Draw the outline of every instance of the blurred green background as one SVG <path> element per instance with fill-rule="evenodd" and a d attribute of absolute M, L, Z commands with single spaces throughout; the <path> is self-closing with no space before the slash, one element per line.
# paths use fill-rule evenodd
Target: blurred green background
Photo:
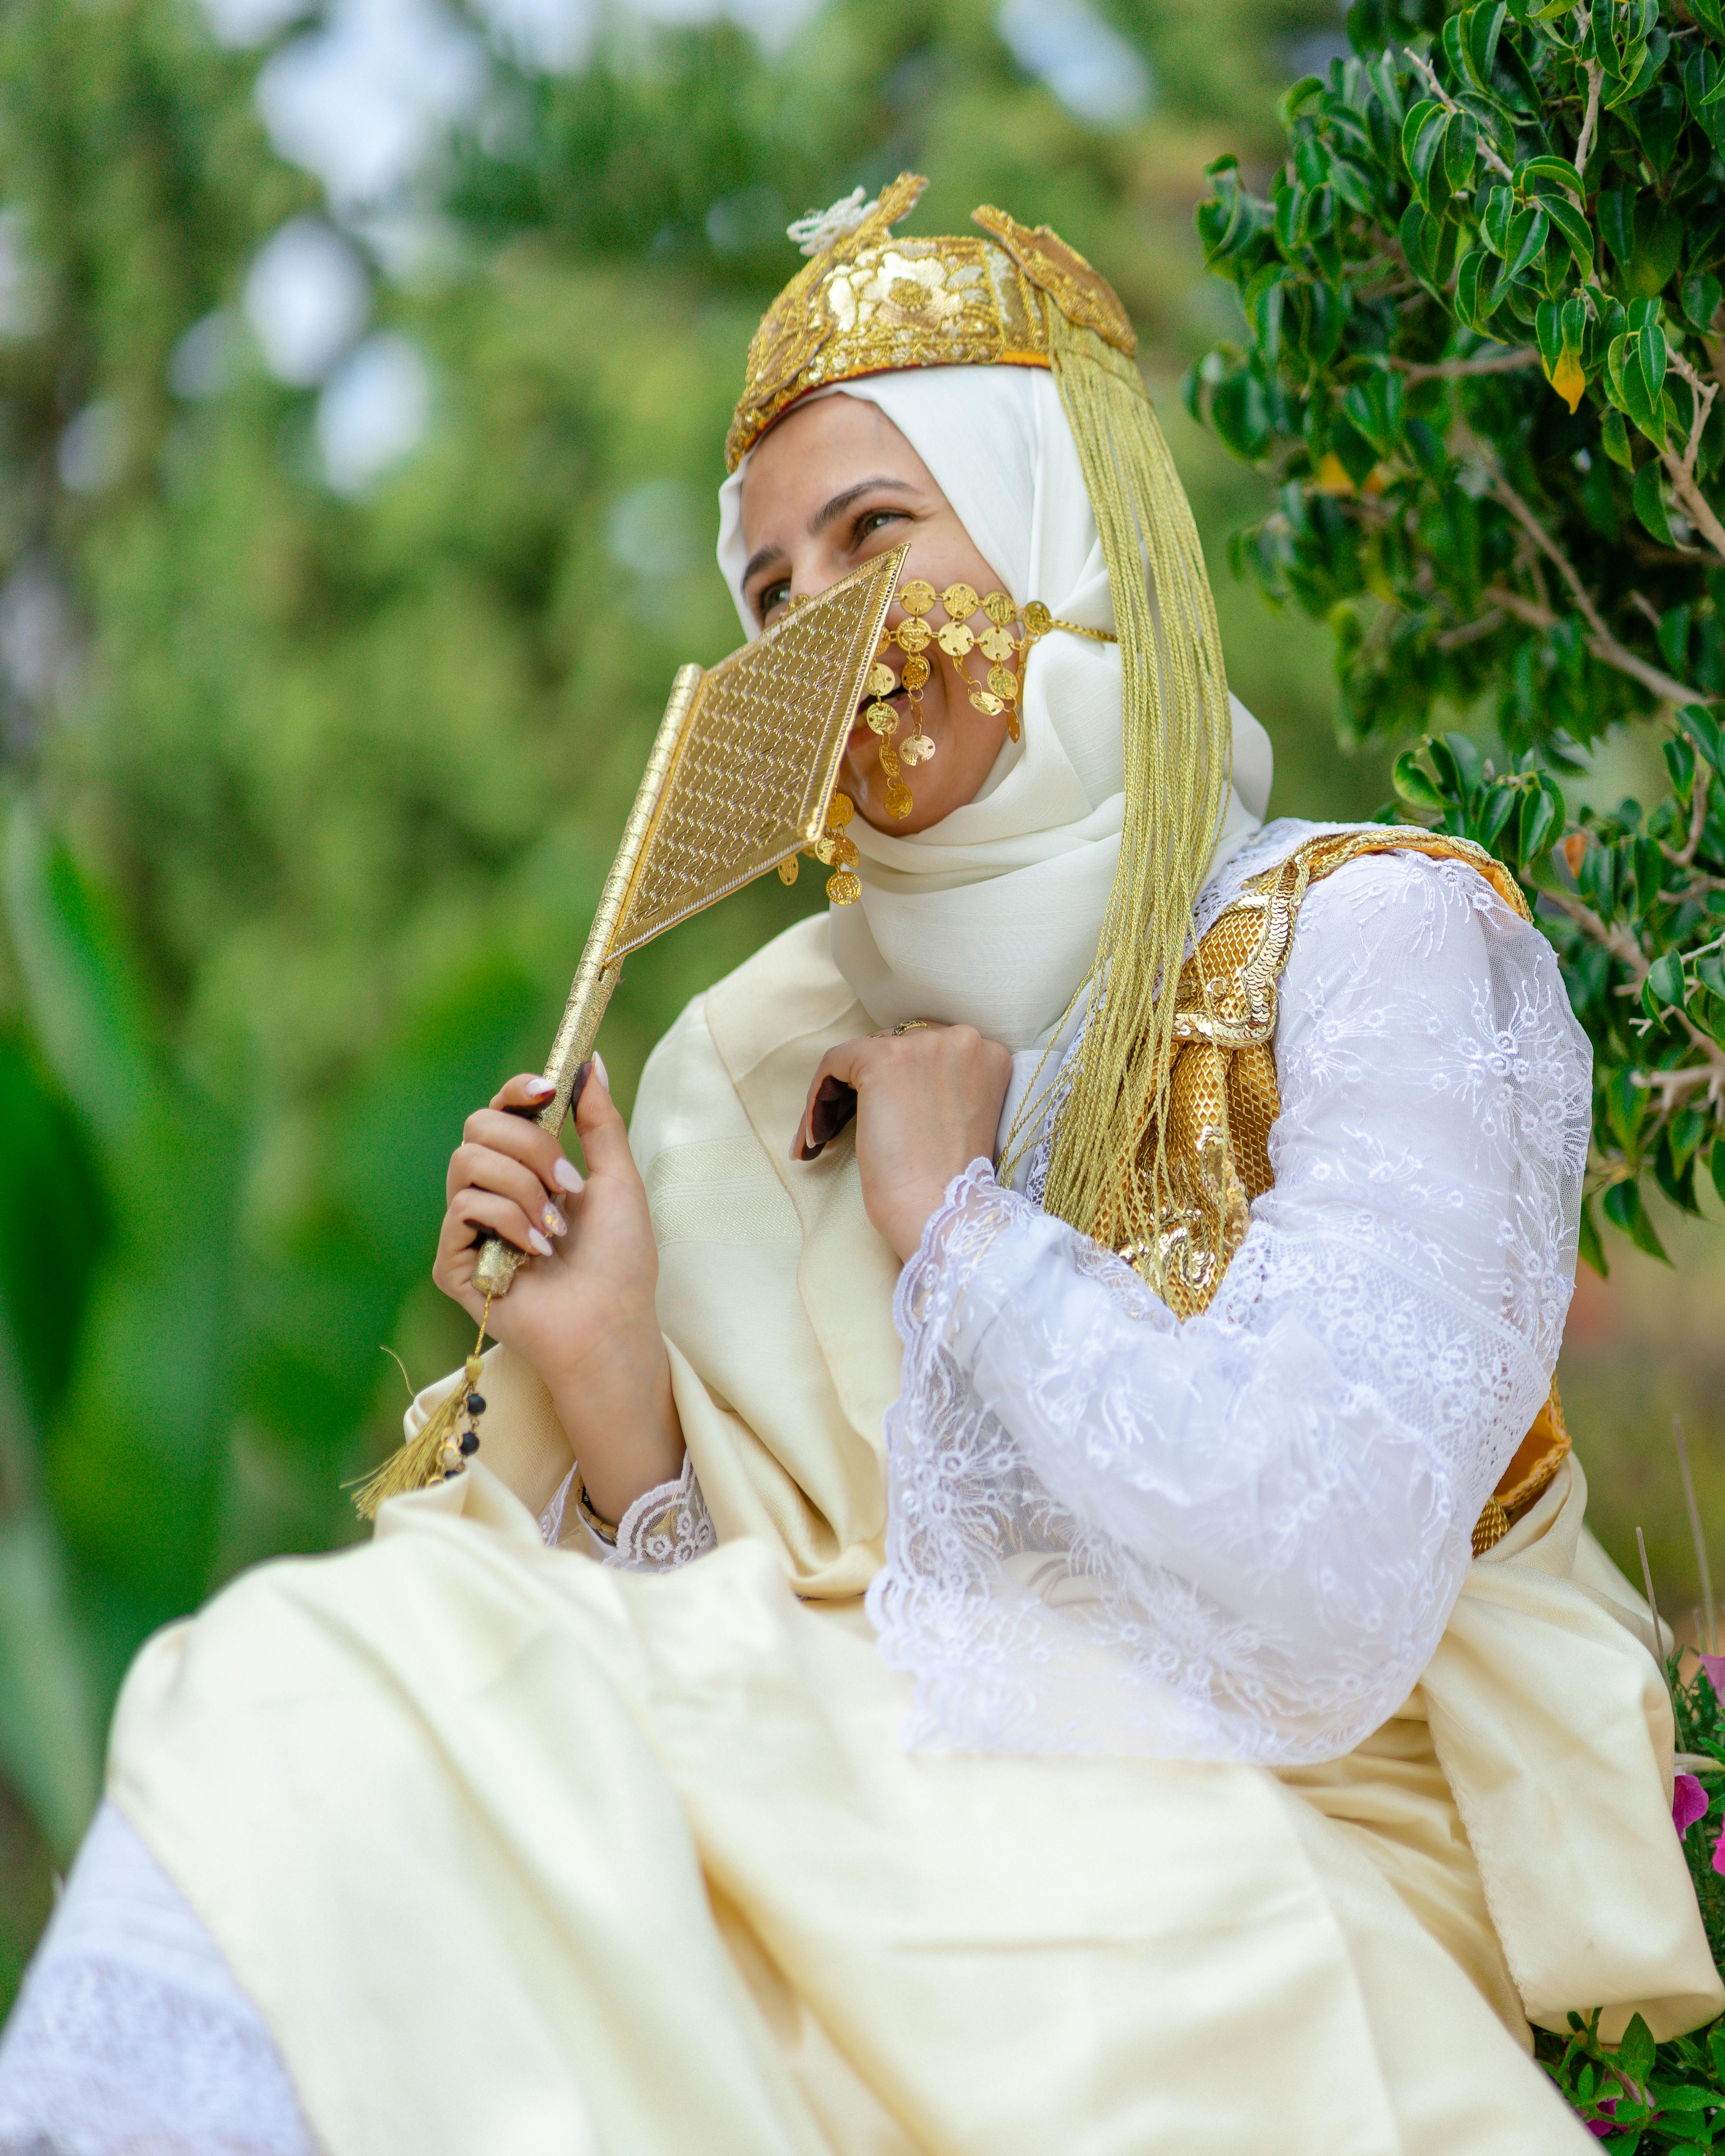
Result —
<path fill-rule="evenodd" d="M 1268 608 L 1226 573 L 1225 532 L 1258 513 L 1266 483 L 1194 430 L 1175 394 L 1182 369 L 1231 326 L 1232 291 L 1202 276 L 1190 221 L 1207 160 L 1229 147 L 1264 177 L 1281 87 L 1344 49 L 1331 0 L 660 0 L 649 10 L 578 0 L 11 0 L 0 15 L 0 1922 L 2 2011 L 95 1799 L 111 1697 L 140 1640 L 259 1558 L 328 1547 L 356 1532 L 341 1487 L 395 1442 L 404 1389 L 388 1345 L 422 1383 L 459 1356 L 464 1323 L 429 1284 L 445 1160 L 465 1114 L 511 1071 L 539 1065 L 674 667 L 739 640 L 712 558 L 721 441 L 754 321 L 797 263 L 786 220 L 911 165 L 933 177 L 916 227 L 958 229 L 980 200 L 1054 225 L 1113 279 L 1139 323 L 1147 369 L 1209 546 L 1233 684 L 1273 733 L 1279 813 L 1363 817 L 1389 796 L 1384 757 L 1345 758 L 1333 742 L 1327 632 Z M 1722 1235 L 1716 1222 L 1669 1224 L 1674 1274 L 1616 1242 L 1610 1281 L 1584 1281 L 1563 1372 L 1605 1542 L 1623 1563 L 1643 1522 L 1668 1610 L 1697 1598 L 1668 1432 L 1684 1414 L 1709 1511 L 1725 1502 Z M 630 961 L 604 1040 L 625 1102 L 649 1047 L 685 1001 L 820 895 L 757 885 Z M 1600 797 L 1633 789 L 1651 742 L 1604 748 Z"/>

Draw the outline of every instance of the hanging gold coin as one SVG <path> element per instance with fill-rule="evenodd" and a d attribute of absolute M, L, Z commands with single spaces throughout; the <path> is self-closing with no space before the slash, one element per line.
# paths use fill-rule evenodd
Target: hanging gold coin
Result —
<path fill-rule="evenodd" d="M 932 632 L 927 622 L 915 617 L 899 624 L 894 634 L 894 638 L 899 647 L 908 655 L 924 652 L 932 638 Z"/>
<path fill-rule="evenodd" d="M 1004 707 L 1002 698 L 984 690 L 972 690 L 970 701 L 973 707 L 990 716 L 997 716 Z"/>
<path fill-rule="evenodd" d="M 1017 679 L 1011 670 L 1005 666 L 996 665 L 990 669 L 988 677 L 988 689 L 1006 701 L 1015 701 L 1018 691 Z"/>
<path fill-rule="evenodd" d="M 962 659 L 974 647 L 975 635 L 963 621 L 950 621 L 939 630 L 937 639 L 942 649 L 953 659 Z"/>
<path fill-rule="evenodd" d="M 993 663 L 1004 663 L 1013 656 L 1017 648 L 1014 639 L 1003 627 L 991 626 L 978 635 L 977 641 L 979 649 Z"/>
<path fill-rule="evenodd" d="M 956 623 L 964 621 L 977 609 L 978 603 L 978 595 L 970 586 L 956 581 L 940 594 L 940 603 L 952 621 Z"/>
<path fill-rule="evenodd" d="M 854 813 L 854 803 L 849 796 L 841 790 L 834 790 L 826 812 L 824 820 L 828 827 L 840 829 L 851 821 Z"/>
<path fill-rule="evenodd" d="M 898 687 L 898 680 L 891 666 L 878 660 L 872 667 L 866 683 L 867 693 L 876 698 L 884 698 L 891 696 Z"/>
<path fill-rule="evenodd" d="M 931 584 L 922 578 L 914 578 L 906 582 L 901 588 L 898 595 L 900 603 L 907 614 L 913 616 L 926 614 L 936 603 L 936 595 Z"/>
<path fill-rule="evenodd" d="M 825 889 L 828 900 L 836 905 L 845 905 L 855 902 L 860 897 L 861 886 L 856 875 L 847 870 L 837 872 L 828 879 Z"/>
<path fill-rule="evenodd" d="M 797 858 L 793 855 L 778 865 L 778 875 L 782 883 L 788 886 L 793 886 L 797 881 L 798 872 L 798 863 Z"/>
<path fill-rule="evenodd" d="M 899 770 L 899 759 L 897 752 L 888 740 L 882 738 L 879 748 L 879 760 L 881 768 L 890 779 L 896 778 Z"/>
<path fill-rule="evenodd" d="M 885 807 L 889 816 L 901 820 L 909 816 L 914 805 L 913 798 L 908 787 L 894 778 L 886 789 Z"/>
<path fill-rule="evenodd" d="M 904 663 L 902 676 L 903 685 L 907 690 L 921 690 L 929 680 L 930 668 L 928 660 L 919 654 L 906 657 Z"/>
<path fill-rule="evenodd" d="M 891 705 L 879 701 L 870 703 L 863 715 L 870 727 L 882 737 L 889 737 L 897 731 L 899 715 Z"/>
<path fill-rule="evenodd" d="M 983 609 L 991 623 L 998 628 L 1003 628 L 1014 619 L 1016 610 L 1014 603 L 1005 593 L 996 591 L 988 594 L 982 602 Z"/>
<path fill-rule="evenodd" d="M 1053 619 L 1050 610 L 1044 603 L 1034 601 L 1028 603 L 1023 613 L 1027 635 L 1033 640 L 1039 639 L 1049 633 Z"/>

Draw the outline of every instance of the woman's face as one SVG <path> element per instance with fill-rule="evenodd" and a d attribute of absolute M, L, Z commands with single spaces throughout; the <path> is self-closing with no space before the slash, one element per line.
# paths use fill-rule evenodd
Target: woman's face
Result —
<path fill-rule="evenodd" d="M 743 593 L 755 619 L 763 628 L 779 618 L 793 594 L 816 595 L 860 563 L 908 540 L 911 547 L 903 578 L 922 578 L 937 592 L 958 581 L 983 594 L 1003 587 L 909 442 L 875 405 L 840 394 L 793 409 L 755 446 L 744 475 L 741 506 L 742 537 L 748 557 Z M 932 668 L 922 695 L 922 727 L 936 745 L 934 756 L 902 772 L 915 801 L 909 817 L 894 820 L 884 810 L 886 778 L 879 763 L 877 737 L 862 721 L 860 699 L 839 780 L 870 825 L 903 834 L 923 830 L 973 799 L 993 764 L 1008 728 L 1006 713 L 991 716 L 973 708 L 954 662 L 932 646 Z M 896 743 L 911 734 L 909 697 L 901 685 L 888 700 L 901 714 Z M 886 656 L 897 675 L 904 661 L 895 646 Z M 905 619 L 896 600 L 888 622 Z"/>

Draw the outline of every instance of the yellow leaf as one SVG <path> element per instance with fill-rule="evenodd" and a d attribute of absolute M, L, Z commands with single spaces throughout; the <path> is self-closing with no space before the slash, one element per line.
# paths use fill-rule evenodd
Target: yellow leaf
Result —
<path fill-rule="evenodd" d="M 1349 495 L 1357 491 L 1354 484 L 1337 455 L 1332 450 L 1321 459 L 1313 483 L 1313 491 L 1332 495 Z"/>
<path fill-rule="evenodd" d="M 1565 401 L 1571 413 L 1575 411 L 1586 387 L 1586 377 L 1577 354 L 1567 346 L 1561 352 L 1555 369 L 1548 369 L 1548 378 L 1554 389 Z"/>

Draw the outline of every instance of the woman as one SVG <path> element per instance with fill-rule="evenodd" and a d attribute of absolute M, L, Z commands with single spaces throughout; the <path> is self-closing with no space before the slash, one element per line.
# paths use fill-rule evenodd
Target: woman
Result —
<path fill-rule="evenodd" d="M 1589 2145 L 1527 2056 L 1528 2024 L 1597 2005 L 1672 2032 L 1717 2012 L 1721 1995 L 1667 1818 L 1672 1732 L 1644 1612 L 1581 1530 L 1584 1486 L 1546 1398 L 1569 1291 L 1587 1117 L 1587 1058 L 1547 947 L 1493 864 L 1426 834 L 1260 824 L 1270 773 L 1261 732 L 1225 696 L 1201 566 L 1107 287 L 1050 236 L 979 212 L 987 239 L 894 239 L 920 182 L 806 228 L 809 259 L 757 336 L 721 501 L 721 559 L 751 635 L 868 556 L 908 540 L 891 666 L 849 741 L 843 783 L 860 897 L 796 927 L 692 1005 L 655 1053 L 627 1135 L 597 1061 L 575 1110 L 587 1176 L 526 1118 L 544 1085 L 519 1078 L 470 1119 L 453 1162 L 435 1277 L 476 1318 L 474 1244 L 483 1229 L 534 1258 L 497 1305 L 475 1464 L 384 1507 L 366 1550 L 262 1568 L 144 1650 L 121 1703 L 105 1807 L 0 2057 L 0 2138 L 195 2151 L 883 2150 L 1553 2151 Z"/>

